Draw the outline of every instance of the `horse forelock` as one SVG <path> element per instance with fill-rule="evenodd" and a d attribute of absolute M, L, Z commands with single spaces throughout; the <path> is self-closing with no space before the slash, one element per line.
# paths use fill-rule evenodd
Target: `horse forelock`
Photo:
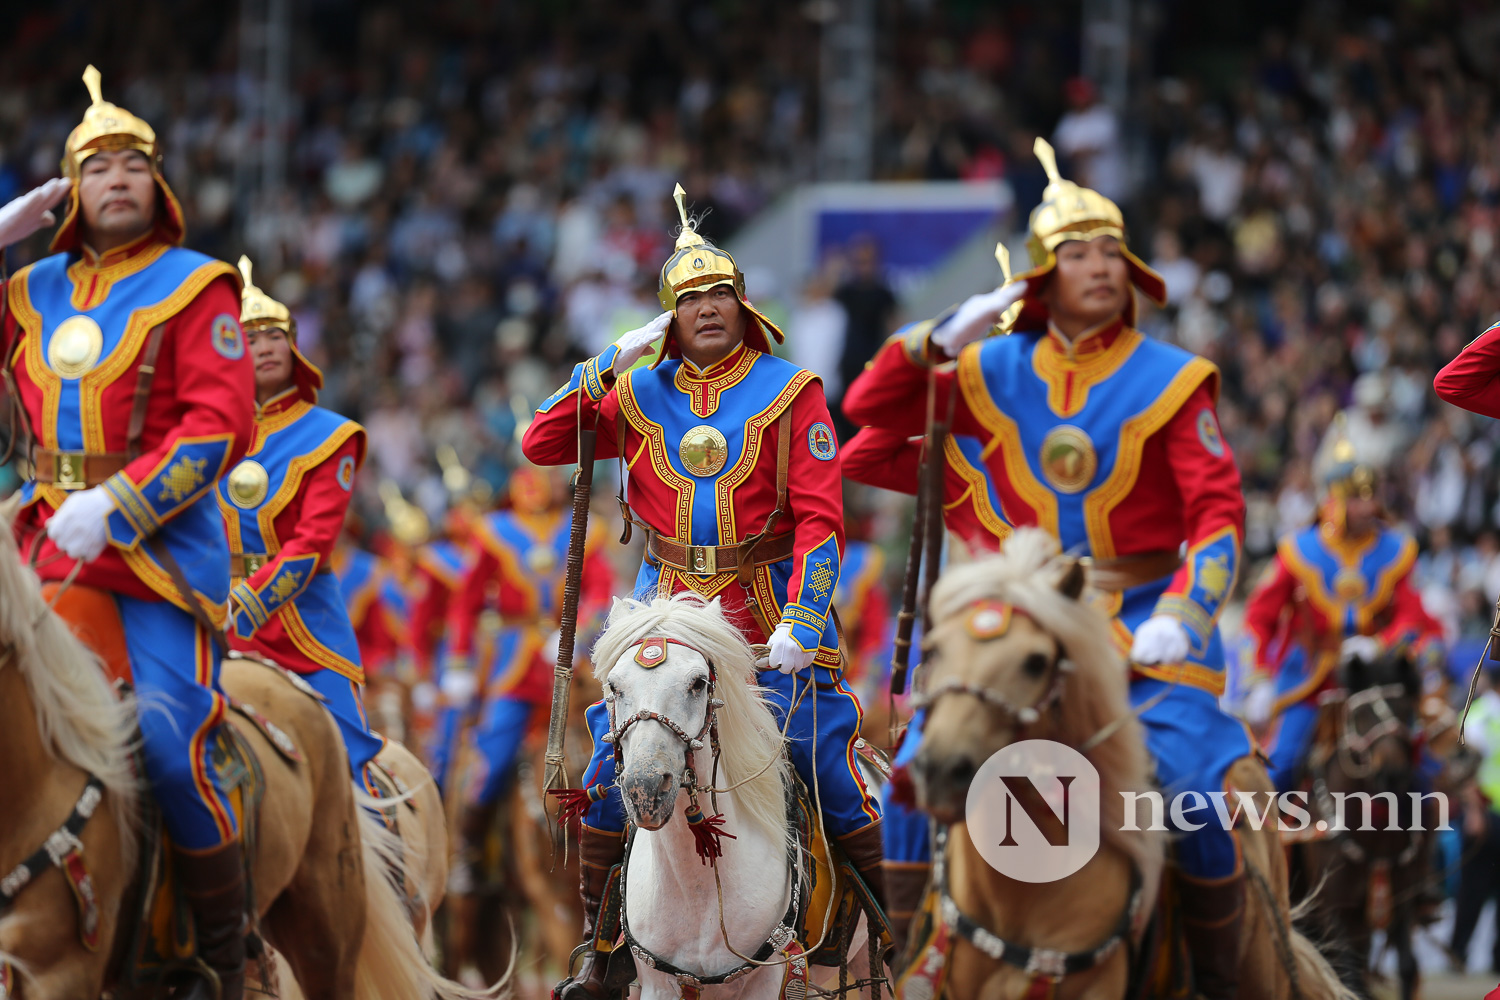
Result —
<path fill-rule="evenodd" d="M 1071 564 L 1061 556 L 1057 540 L 1039 529 L 1024 528 L 1013 533 L 999 554 L 947 569 L 938 580 L 930 597 L 934 624 L 948 619 L 979 601 L 996 600 L 1011 604 L 1057 640 L 1074 667 L 1055 710 L 1056 727 L 1047 736 L 1077 749 L 1107 725 L 1130 712 L 1126 665 L 1115 645 L 1111 622 L 1088 604 L 1059 592 L 1057 584 Z M 1127 724 L 1087 756 L 1100 775 L 1101 802 L 1122 803 L 1121 792 L 1141 792 L 1154 788 L 1150 763 L 1139 723 Z M 1142 833 L 1122 833 L 1116 823 L 1106 822 L 1102 834 L 1142 863 L 1157 847 Z"/>
<path fill-rule="evenodd" d="M 11 653 L 8 660 L 0 663 L 0 669 L 16 668 L 27 682 L 43 741 L 51 755 L 101 779 L 124 836 L 129 837 L 134 828 L 137 789 L 129 758 L 136 727 L 134 705 L 117 698 L 97 657 L 78 639 L 64 621 L 46 605 L 37 575 L 23 563 L 11 528 L 20 504 L 14 497 L 0 505 L 0 647 Z M 135 856 L 127 843 L 126 857 Z"/>
<path fill-rule="evenodd" d="M 709 601 L 696 593 L 687 592 L 646 601 L 617 599 L 593 652 L 595 678 L 605 685 L 617 665 L 629 661 L 628 652 L 644 639 L 656 637 L 674 638 L 696 650 L 711 663 L 716 677 L 715 696 L 725 701 L 716 716 L 720 747 L 718 787 L 743 783 L 733 791 L 739 809 L 771 839 L 783 842 L 789 835 L 783 784 L 787 766 L 781 733 L 762 689 L 756 686 L 755 656 L 745 638 L 724 615 L 717 600 Z M 673 644 L 667 644 L 668 658 L 676 654 Z M 712 781 L 712 775 L 699 775 L 700 781 Z"/>

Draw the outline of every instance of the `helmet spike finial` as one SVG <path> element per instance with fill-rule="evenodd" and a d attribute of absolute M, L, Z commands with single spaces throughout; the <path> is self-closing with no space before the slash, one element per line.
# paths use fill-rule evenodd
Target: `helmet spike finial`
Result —
<path fill-rule="evenodd" d="M 252 277 L 252 263 L 248 257 L 248 255 L 242 254 L 238 261 L 238 269 L 242 277 L 244 286 L 247 291 L 255 287 Z"/>
<path fill-rule="evenodd" d="M 1012 274 L 1010 262 L 1010 257 L 1008 249 L 1003 241 L 996 244 L 994 255 L 1001 269 L 1005 282 L 1009 282 Z"/>
<path fill-rule="evenodd" d="M 673 197 L 677 208 L 681 224 L 681 230 L 675 242 L 676 249 L 699 245 L 705 241 L 698 234 L 685 206 L 685 190 L 679 182 L 674 189 Z"/>
<path fill-rule="evenodd" d="M 1054 149 L 1044 138 L 1037 136 L 1034 145 L 1034 153 L 1042 165 L 1048 177 L 1049 184 L 1056 184 L 1062 181 L 1057 165 Z"/>
<path fill-rule="evenodd" d="M 91 103 L 96 106 L 104 103 L 102 96 L 102 78 L 98 69 L 94 65 L 89 64 L 83 74 L 82 79 L 88 89 L 91 99 Z"/>

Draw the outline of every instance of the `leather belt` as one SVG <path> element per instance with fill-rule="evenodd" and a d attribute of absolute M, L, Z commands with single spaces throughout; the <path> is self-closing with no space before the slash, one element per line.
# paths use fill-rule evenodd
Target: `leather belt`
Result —
<path fill-rule="evenodd" d="M 684 544 L 651 531 L 648 534 L 648 550 L 652 558 L 664 566 L 692 575 L 705 576 L 738 571 L 741 545 L 700 546 Z M 771 564 L 790 558 L 794 550 L 794 534 L 789 532 L 767 538 L 754 547 L 754 566 Z"/>
<path fill-rule="evenodd" d="M 92 453 L 80 451 L 57 451 L 39 447 L 34 452 L 34 478 L 39 483 L 47 484 L 69 491 L 95 487 L 122 470 L 128 462 L 127 453 Z"/>
<path fill-rule="evenodd" d="M 1174 573 L 1183 563 L 1179 553 L 1173 549 L 1150 552 L 1102 560 L 1086 557 L 1084 561 L 1089 570 L 1089 582 L 1097 590 L 1112 593 L 1117 593 L 1158 580 Z"/>
<path fill-rule="evenodd" d="M 257 553 L 230 553 L 230 574 L 233 579 L 240 580 L 254 574 L 274 558 L 275 554 Z M 332 566 L 325 562 L 316 570 L 315 575 L 323 575 L 332 573 Z"/>

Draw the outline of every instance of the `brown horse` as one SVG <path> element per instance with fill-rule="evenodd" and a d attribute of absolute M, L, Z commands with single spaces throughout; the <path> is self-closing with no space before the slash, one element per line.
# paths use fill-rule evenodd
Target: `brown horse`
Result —
<path fill-rule="evenodd" d="M 946 571 L 932 595 L 933 628 L 927 640 L 925 691 L 958 693 L 932 701 L 914 777 L 919 804 L 946 825 L 947 900 L 939 907 L 943 924 L 970 929 L 952 934 L 945 991 L 953 998 L 1013 998 L 1028 995 L 1040 971 L 1056 974 L 1054 1000 L 1122 998 L 1131 979 L 1131 956 L 1142 940 L 1162 879 L 1165 845 L 1159 834 L 1127 829 L 1124 793 L 1143 793 L 1152 786 L 1142 730 L 1130 712 L 1125 665 L 1114 642 L 1110 620 L 1079 598 L 1085 582 L 1082 565 L 1058 557 L 1055 539 L 1024 529 L 1010 539 L 1003 554 Z M 1052 740 L 1083 752 L 1100 776 L 1100 848 L 1078 872 L 1054 881 L 1036 884 L 1012 879 L 989 865 L 974 846 L 963 816 L 963 799 L 937 801 L 925 791 L 923 773 L 939 773 L 964 759 L 981 761 L 1021 739 Z M 1244 861 L 1251 875 L 1240 962 L 1241 996 L 1267 1000 L 1349 997 L 1315 947 L 1291 927 L 1284 861 L 1274 824 L 1238 831 Z M 1231 787 L 1268 802 L 1273 788 L 1262 766 L 1247 758 L 1230 770 Z M 1031 971 L 1013 964 L 1023 948 L 1044 959 Z M 1077 957 L 1067 968 L 1050 969 L 1057 952 Z M 930 983 L 903 980 L 909 997 Z M 1140 887 L 1131 919 L 1132 884 Z"/>
<path fill-rule="evenodd" d="M 1305 769 L 1312 786 L 1310 809 L 1314 820 L 1329 824 L 1331 835 L 1301 845 L 1308 885 L 1321 886 L 1311 912 L 1321 933 L 1336 948 L 1335 963 L 1346 985 L 1362 997 L 1370 996 L 1369 965 L 1373 930 L 1383 930 L 1396 955 L 1403 1000 L 1415 997 L 1419 972 L 1412 941 L 1421 894 L 1430 875 L 1431 835 L 1410 795 L 1418 790 L 1416 775 L 1420 676 L 1407 654 L 1393 649 L 1368 662 L 1358 655 L 1340 666 L 1341 692 L 1322 706 L 1313 747 Z M 1367 801 L 1345 797 L 1361 793 L 1372 796 Z"/>
<path fill-rule="evenodd" d="M 128 760 L 135 729 L 133 702 L 117 701 L 97 658 L 43 599 L 38 580 L 20 561 L 9 525 L 11 508 L 0 512 L 0 757 L 7 771 L 6 809 L 0 810 L 0 871 L 11 871 L 54 835 L 75 810 L 91 812 L 76 836 L 87 875 L 75 893 L 61 867 L 51 865 L 23 884 L 0 916 L 0 971 L 14 981 L 12 994 L 30 1000 L 71 1000 L 97 996 L 117 982 L 136 900 L 144 889 L 138 882 L 138 793 Z M 301 761 L 287 761 L 259 727 L 232 711 L 229 720 L 258 758 L 266 785 L 252 861 L 256 911 L 264 941 L 280 950 L 309 1000 L 467 996 L 434 973 L 424 960 L 382 856 L 379 822 L 356 807 L 341 737 L 330 715 L 279 672 L 249 661 L 227 660 L 221 673 L 225 692 L 272 721 L 298 749 Z M 75 607 L 112 608 L 110 598 L 76 588 L 71 593 Z M 91 775 L 103 790 L 101 808 L 85 810 Z"/>

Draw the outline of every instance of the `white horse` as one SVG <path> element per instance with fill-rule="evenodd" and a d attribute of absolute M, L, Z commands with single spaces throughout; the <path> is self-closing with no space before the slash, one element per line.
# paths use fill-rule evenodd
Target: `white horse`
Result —
<path fill-rule="evenodd" d="M 611 729 L 621 759 L 616 781 L 635 834 L 627 853 L 624 915 L 627 940 L 636 959 L 642 1000 L 676 1000 L 683 996 L 774 1000 L 780 996 L 788 959 L 781 949 L 794 888 L 805 899 L 810 859 L 801 852 L 788 821 L 786 783 L 792 777 L 779 726 L 756 681 L 756 662 L 751 648 L 714 602 L 689 593 L 649 602 L 617 601 L 594 653 L 597 674 L 611 707 Z M 697 852 L 698 839 L 689 821 L 695 799 L 705 814 L 717 808 L 730 839 L 719 841 L 722 852 L 711 867 Z M 869 974 L 862 923 L 851 941 L 850 978 Z M 705 790 L 710 784 L 726 790 L 711 796 Z M 748 961 L 760 952 L 766 965 Z M 715 779 L 715 736 L 719 753 Z"/>

